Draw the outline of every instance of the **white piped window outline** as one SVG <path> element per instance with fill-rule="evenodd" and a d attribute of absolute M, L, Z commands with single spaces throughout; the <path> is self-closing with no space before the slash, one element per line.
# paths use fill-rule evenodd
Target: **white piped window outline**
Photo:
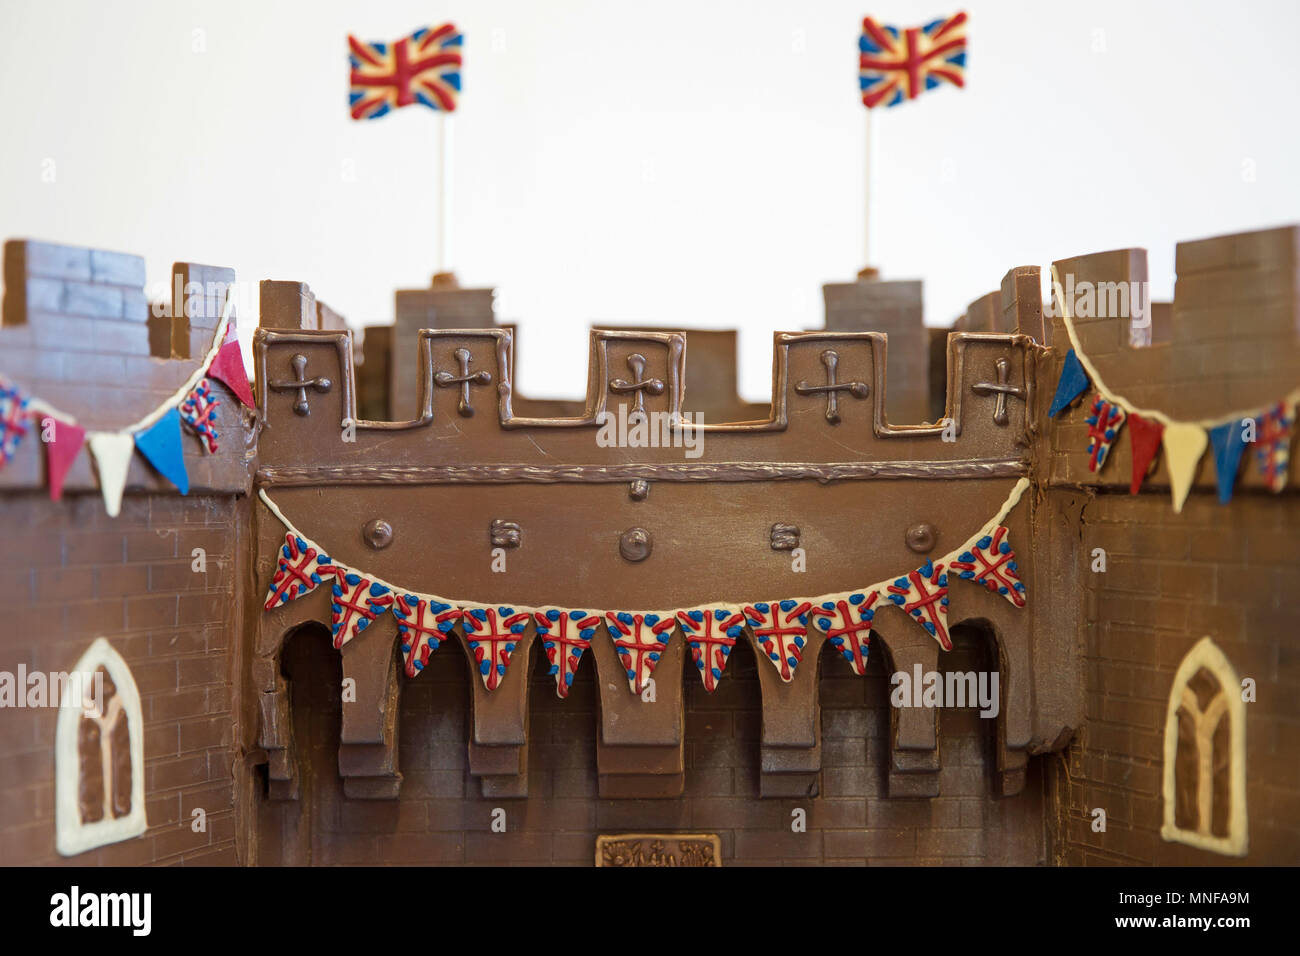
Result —
<path fill-rule="evenodd" d="M 1162 839 L 1229 856 L 1246 856 L 1248 849 L 1248 821 L 1246 803 L 1246 706 L 1241 697 L 1241 682 L 1231 663 L 1210 637 L 1206 636 L 1196 643 L 1184 657 L 1176 673 L 1167 706 L 1164 741 Z M 1197 830 L 1188 829 L 1177 824 L 1177 756 L 1180 732 L 1179 710 L 1186 711 L 1193 721 L 1197 759 Z M 1229 720 L 1228 743 L 1229 807 L 1226 836 L 1217 836 L 1212 832 L 1213 806 L 1213 739 L 1217 728 L 1223 719 Z M 1216 679 L 1219 688 L 1202 709 L 1190 683 L 1204 669 Z"/>
<path fill-rule="evenodd" d="M 144 795 L 143 721 L 139 693 L 128 665 L 102 636 L 94 641 L 73 668 L 82 688 L 92 688 L 95 672 L 102 667 L 115 686 L 113 713 L 100 716 L 101 722 L 111 716 L 127 721 L 131 774 L 130 810 L 125 815 L 115 817 L 109 812 L 99 821 L 83 822 L 80 802 L 81 768 L 79 736 L 83 716 L 94 720 L 95 716 L 76 695 L 68 694 L 61 700 L 57 720 L 55 751 L 56 846 L 60 855 L 73 856 L 97 847 L 138 836 L 147 829 Z M 106 793 L 111 793 L 112 781 L 106 779 L 101 782 Z"/>

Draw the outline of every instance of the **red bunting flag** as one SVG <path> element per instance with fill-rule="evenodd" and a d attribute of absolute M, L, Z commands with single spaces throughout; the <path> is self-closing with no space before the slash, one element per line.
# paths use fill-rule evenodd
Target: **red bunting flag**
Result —
<path fill-rule="evenodd" d="M 42 438 L 49 437 L 45 442 L 47 450 L 47 468 L 50 498 L 54 501 L 61 501 L 64 479 L 85 441 L 86 431 L 78 426 L 50 417 L 48 430 L 43 427 Z"/>
<path fill-rule="evenodd" d="M 229 339 L 222 344 L 207 371 L 208 376 L 219 380 L 226 384 L 245 407 L 254 408 L 255 404 L 250 388 L 238 341 Z"/>
<path fill-rule="evenodd" d="M 1129 428 L 1132 465 L 1132 478 L 1129 493 L 1136 495 L 1150 469 L 1151 464 L 1161 445 L 1164 427 L 1159 421 L 1144 418 L 1136 413 L 1130 413 L 1127 422 Z"/>

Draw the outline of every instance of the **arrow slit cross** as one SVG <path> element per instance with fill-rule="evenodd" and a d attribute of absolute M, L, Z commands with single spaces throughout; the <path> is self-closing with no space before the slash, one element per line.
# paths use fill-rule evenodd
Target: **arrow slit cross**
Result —
<path fill-rule="evenodd" d="M 971 387 L 974 392 L 981 395 L 997 394 L 993 417 L 994 423 L 1000 426 L 1008 425 L 1007 395 L 1011 395 L 1025 401 L 1026 393 L 1023 387 L 1010 385 L 1010 363 L 1006 357 L 999 357 L 995 363 L 997 383 L 975 383 Z"/>
<path fill-rule="evenodd" d="M 443 370 L 434 375 L 434 383 L 440 387 L 450 387 L 458 384 L 461 390 L 458 405 L 458 412 L 463 417 L 471 417 L 474 413 L 470 398 L 470 385 L 486 385 L 491 383 L 492 379 L 491 373 L 485 369 L 470 373 L 471 354 L 468 349 L 458 347 L 453 354 L 459 366 L 459 377 Z"/>
<path fill-rule="evenodd" d="M 296 414 L 306 417 L 311 413 L 307 395 L 307 389 L 312 388 L 321 393 L 328 393 L 333 385 L 328 377 L 319 376 L 310 379 L 306 378 L 307 357 L 300 353 L 292 356 L 291 363 L 295 376 L 294 381 L 282 382 L 267 382 L 270 388 L 277 391 L 296 390 L 297 394 L 293 409 Z"/>
<path fill-rule="evenodd" d="M 610 381 L 609 386 L 611 391 L 617 393 L 633 393 L 635 402 L 628 418 L 629 423 L 641 420 L 645 415 L 644 394 L 659 395 L 664 391 L 664 382 L 658 378 L 644 379 L 647 362 L 644 356 L 638 353 L 633 353 L 626 359 L 634 380 L 616 379 Z"/>
<path fill-rule="evenodd" d="M 802 395 L 819 394 L 824 393 L 827 401 L 825 415 L 826 420 L 832 424 L 838 424 L 841 419 L 838 406 L 838 393 L 846 390 L 853 398 L 864 399 L 870 395 L 870 388 L 865 382 L 855 381 L 840 383 L 837 379 L 838 353 L 828 348 L 820 354 L 821 362 L 826 367 L 827 381 L 825 385 L 814 385 L 805 381 L 798 382 L 795 386 L 796 393 Z"/>

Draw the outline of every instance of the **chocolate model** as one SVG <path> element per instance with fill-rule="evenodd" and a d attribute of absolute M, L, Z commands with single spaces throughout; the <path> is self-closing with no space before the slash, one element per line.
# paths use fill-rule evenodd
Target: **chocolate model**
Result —
<path fill-rule="evenodd" d="M 41 401 L 64 410 L 86 434 L 119 429 L 169 402 L 223 344 L 231 270 L 178 263 L 183 300 L 153 317 L 142 295 L 142 259 L 22 240 L 6 243 L 4 321 L 0 334 L 8 460 L 0 472 L 6 614 L 0 668 L 12 674 L 103 674 L 99 708 L 25 706 L 34 685 L 12 679 L 0 716 L 0 846 L 6 863 L 149 863 L 600 862 L 604 865 L 727 865 L 734 862 L 1293 863 L 1300 857 L 1300 789 L 1294 773 L 1300 664 L 1290 637 L 1300 573 L 1297 496 L 1287 474 L 1297 373 L 1300 231 L 1291 227 L 1179 244 L 1175 302 L 1100 318 L 1074 293 L 1145 281 L 1145 253 L 1131 249 L 1064 260 L 1046 319 L 1037 268 L 1015 268 L 949 330 L 922 326 L 919 283 L 870 279 L 826 286 L 826 329 L 776 335 L 771 407 L 737 400 L 732 333 L 598 328 L 591 332 L 586 397 L 574 403 L 529 400 L 515 392 L 516 330 L 494 322 L 491 290 L 436 288 L 398 292 L 396 325 L 365 330 L 364 349 L 304 284 L 264 281 L 254 351 L 255 411 L 214 376 L 186 391 L 180 461 L 129 454 L 119 515 L 109 517 L 90 450 L 68 457 L 42 435 Z M 930 673 L 996 675 L 992 706 L 894 706 L 898 678 Z M 599 442 L 600 428 L 665 417 L 699 444 Z M 1236 442 L 1218 419 L 1252 408 L 1254 435 Z M 1200 423 L 1206 454 L 1182 455 L 1186 423 Z M 67 466 L 53 499 L 45 469 Z"/>

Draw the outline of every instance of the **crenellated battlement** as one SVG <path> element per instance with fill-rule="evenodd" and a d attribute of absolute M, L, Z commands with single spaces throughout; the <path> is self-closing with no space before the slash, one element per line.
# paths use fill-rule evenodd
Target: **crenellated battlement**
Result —
<path fill-rule="evenodd" d="M 397 360 L 413 364 L 416 374 L 416 417 L 403 421 L 359 420 L 351 334 L 342 332 L 262 328 L 254 345 L 259 404 L 264 414 L 260 479 L 271 485 L 333 479 L 353 481 L 438 481 L 478 468 L 500 480 L 551 480 L 573 469 L 604 470 L 608 481 L 637 478 L 743 480 L 747 477 L 982 477 L 1023 473 L 1027 466 L 1026 398 L 1032 402 L 1035 386 L 1025 361 L 1038 347 L 1023 334 L 957 333 L 948 340 L 947 410 L 939 422 L 896 423 L 886 413 L 888 336 L 874 332 L 777 333 L 774 338 L 772 401 L 764 418 L 739 421 L 700 421 L 685 387 L 690 338 L 688 332 L 596 329 L 590 333 L 587 384 L 580 411 L 570 416 L 532 417 L 515 411 L 514 335 L 510 329 L 421 330 L 412 349 L 395 349 Z M 605 438 L 612 424 L 629 440 L 611 447 Z M 647 425 L 639 442 L 629 427 L 643 414 Z"/>
<path fill-rule="evenodd" d="M 1060 260 L 1053 265 L 1058 278 L 1049 309 L 1053 360 L 1044 371 L 1053 383 L 1069 344 L 1062 316 L 1063 297 L 1080 344 L 1109 387 L 1140 407 L 1158 409 L 1175 420 L 1194 421 L 1267 405 L 1292 391 L 1300 380 L 1300 227 L 1286 227 L 1179 243 L 1176 252 L 1177 278 L 1173 303 L 1149 302 L 1134 293 L 1147 288 L 1147 251 L 1123 249 Z M 1052 478 L 1069 482 L 1129 484 L 1130 464 L 1127 441 L 1116 445 L 1116 457 L 1100 477 L 1086 470 L 1086 408 L 1077 407 L 1061 415 L 1051 428 Z M 1249 468 L 1241 476 L 1242 488 L 1259 488 L 1259 477 Z M 1207 487 L 1213 483 L 1213 468 L 1202 467 L 1198 486 Z M 1162 463 L 1149 481 L 1157 486 L 1169 483 Z"/>

